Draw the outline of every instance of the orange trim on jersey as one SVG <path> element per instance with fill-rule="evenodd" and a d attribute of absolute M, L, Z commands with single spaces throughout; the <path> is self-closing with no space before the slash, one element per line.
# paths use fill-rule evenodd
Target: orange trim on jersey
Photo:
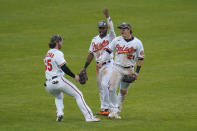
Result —
<path fill-rule="evenodd" d="M 54 56 L 54 54 L 52 53 L 48 53 L 44 56 L 46 57 L 50 57 L 53 58 Z"/>

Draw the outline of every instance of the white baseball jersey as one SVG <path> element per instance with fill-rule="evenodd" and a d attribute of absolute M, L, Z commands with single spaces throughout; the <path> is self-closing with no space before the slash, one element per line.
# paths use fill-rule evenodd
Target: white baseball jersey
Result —
<path fill-rule="evenodd" d="M 56 49 L 50 49 L 47 53 L 44 59 L 45 67 L 46 81 L 46 85 L 45 87 L 47 91 L 55 97 L 55 102 L 57 110 L 57 112 L 56 110 L 57 116 L 64 115 L 63 108 L 64 110 L 63 97 L 63 93 L 65 93 L 69 95 L 69 96 L 73 96 L 76 100 L 77 104 L 84 116 L 87 122 L 95 119 L 91 110 L 84 100 L 83 95 L 79 89 L 71 82 L 65 78 L 64 77 L 64 73 L 61 69 L 61 66 L 65 64 L 66 62 L 65 58 L 64 60 L 64 55 L 60 50 Z M 51 78 L 54 76 L 59 76 L 54 79 Z M 57 82 L 58 83 L 53 83 L 53 82 Z"/>
<path fill-rule="evenodd" d="M 96 61 L 99 62 L 101 61 L 101 57 L 105 51 L 104 49 L 108 46 L 111 41 L 116 37 L 116 35 L 114 31 L 112 20 L 111 21 L 110 16 L 107 20 L 110 30 L 109 29 L 109 34 L 107 34 L 104 38 L 100 38 L 100 36 L 98 35 L 92 39 L 91 44 L 89 50 L 90 53 L 93 53 L 94 56 Z M 108 59 L 105 60 L 107 61 L 111 59 L 113 59 L 113 55 L 112 53 L 110 58 L 109 56 Z"/>
<path fill-rule="evenodd" d="M 61 70 L 61 66 L 65 64 L 66 62 L 65 58 L 64 60 L 64 55 L 60 50 L 56 49 L 50 49 L 47 53 L 44 59 L 45 67 L 45 71 L 46 77 L 47 79 L 51 79 L 51 77 L 56 76 L 64 76 L 64 72 Z"/>
<path fill-rule="evenodd" d="M 134 66 L 136 65 L 136 62 L 138 58 L 144 58 L 144 49 L 142 43 L 138 38 L 134 37 L 132 37 L 132 40 L 128 42 L 121 36 L 117 37 L 109 44 L 109 49 L 114 50 L 116 51 L 115 62 L 115 64 L 123 66 L 123 67 Z"/>

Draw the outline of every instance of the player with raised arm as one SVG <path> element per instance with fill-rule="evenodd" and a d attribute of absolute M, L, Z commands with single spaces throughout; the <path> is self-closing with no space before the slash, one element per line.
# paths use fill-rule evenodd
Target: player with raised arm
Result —
<path fill-rule="evenodd" d="M 137 38 L 132 35 L 132 29 L 130 24 L 124 22 L 118 27 L 120 30 L 121 36 L 116 37 L 109 45 L 101 59 L 101 61 L 98 66 L 101 67 L 101 66 L 105 60 L 109 57 L 112 52 L 112 51 L 116 51 L 115 61 L 114 63 L 113 70 L 111 76 L 110 82 L 111 86 L 109 90 L 109 94 L 110 98 L 109 99 L 111 103 L 110 106 L 110 113 L 108 117 L 111 118 L 121 119 L 119 113 L 121 109 L 122 103 L 123 102 L 128 91 L 128 89 L 130 85 L 133 81 L 137 80 L 139 72 L 143 62 L 144 56 L 144 49 L 141 41 Z M 120 84 L 120 91 L 118 97 L 116 93 L 119 84 Z M 137 67 L 135 73 L 134 71 L 134 67 L 137 62 Z"/>
<path fill-rule="evenodd" d="M 109 15 L 108 9 L 104 9 L 104 11 L 103 12 L 107 19 L 107 23 L 103 20 L 99 22 L 98 23 L 98 29 L 99 35 L 96 36 L 92 39 L 89 50 L 89 54 L 88 56 L 85 64 L 84 67 L 81 72 L 85 72 L 86 70 L 86 69 L 91 62 L 94 57 L 98 65 L 100 61 L 102 56 L 105 51 L 104 49 L 108 46 L 108 45 L 115 37 L 116 36 L 114 30 L 113 24 L 111 19 Z M 109 86 L 109 82 L 111 71 L 113 64 L 113 54 L 111 54 L 110 57 L 107 58 L 99 68 L 98 67 L 97 65 L 96 69 L 97 83 L 100 95 L 100 111 L 96 114 L 99 115 L 104 115 L 108 116 L 109 112 L 109 92 L 108 90 Z M 109 34 L 107 34 L 108 28 L 109 30 Z"/>
<path fill-rule="evenodd" d="M 64 59 L 64 55 L 60 50 L 62 47 L 63 42 L 63 38 L 59 35 L 53 35 L 51 38 L 49 45 L 49 49 L 44 59 L 45 69 L 46 82 L 45 85 L 46 90 L 55 97 L 55 102 L 57 110 L 57 117 L 56 121 L 60 122 L 61 120 L 62 122 L 64 114 L 63 109 L 64 109 L 63 98 L 63 93 L 67 94 L 75 98 L 77 103 L 87 122 L 93 122 L 100 121 L 100 119 L 94 117 L 92 112 L 88 105 L 86 103 L 80 90 L 71 82 L 64 77 L 64 73 L 70 76 L 75 79 L 76 83 L 80 80 L 79 75 L 76 75 L 68 68 L 66 60 Z"/>

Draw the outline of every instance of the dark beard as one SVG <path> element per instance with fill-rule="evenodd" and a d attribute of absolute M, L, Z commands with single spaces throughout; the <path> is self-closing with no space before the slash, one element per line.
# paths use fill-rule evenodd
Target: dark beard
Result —
<path fill-rule="evenodd" d="M 107 35 L 107 31 L 106 33 L 99 32 L 99 36 L 102 38 L 106 36 Z"/>

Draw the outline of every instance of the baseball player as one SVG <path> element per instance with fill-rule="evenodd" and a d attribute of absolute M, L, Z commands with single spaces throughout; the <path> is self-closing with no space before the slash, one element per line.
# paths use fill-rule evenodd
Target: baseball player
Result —
<path fill-rule="evenodd" d="M 99 119 L 94 117 L 92 112 L 91 110 L 86 103 L 80 90 L 71 82 L 64 77 L 64 73 L 70 76 L 75 79 L 76 83 L 80 79 L 78 75 L 73 74 L 69 68 L 67 67 L 67 63 L 65 59 L 64 58 L 64 54 L 59 50 L 62 48 L 63 38 L 59 35 L 53 35 L 51 38 L 49 45 L 49 49 L 44 59 L 45 69 L 46 80 L 45 87 L 47 91 L 55 97 L 55 102 L 57 110 L 57 117 L 56 121 L 60 122 L 61 120 L 62 122 L 64 114 L 63 109 L 64 109 L 63 100 L 63 93 L 67 94 L 75 98 L 77 103 L 87 122 L 95 122 L 101 120 Z"/>
<path fill-rule="evenodd" d="M 111 76 L 110 82 L 111 86 L 109 90 L 110 99 L 109 97 L 109 99 L 112 104 L 110 104 L 110 113 L 108 117 L 110 118 L 114 118 L 121 119 L 120 115 L 119 114 L 121 105 L 124 100 L 131 82 L 137 80 L 138 76 L 138 74 L 142 65 L 144 57 L 144 49 L 141 41 L 137 38 L 132 35 L 132 30 L 131 25 L 125 22 L 124 22 L 118 27 L 120 30 L 121 36 L 116 37 L 109 45 L 109 46 L 101 59 L 102 59 L 98 66 L 101 66 L 106 59 L 111 56 L 109 56 L 115 49 L 116 53 L 115 60 L 112 73 Z M 120 85 L 120 91 L 118 96 L 117 97 L 116 91 L 118 87 L 119 83 Z M 134 71 L 134 67 L 137 62 L 137 67 L 135 73 Z M 128 83 L 128 79 L 129 77 L 130 81 Z"/>
<path fill-rule="evenodd" d="M 98 23 L 98 29 L 99 35 L 96 36 L 92 39 L 89 50 L 89 54 L 87 58 L 86 62 L 82 71 L 86 70 L 86 69 L 91 62 L 94 56 L 97 64 L 100 62 L 101 58 L 101 57 L 105 51 L 104 49 L 106 48 L 111 41 L 115 38 L 116 34 L 115 35 L 113 24 L 111 19 L 109 15 L 108 9 L 104 9 L 104 11 L 103 12 L 107 19 L 107 23 L 103 20 L 99 22 Z M 97 113 L 97 115 L 106 115 L 106 117 L 109 113 L 109 93 L 108 89 L 109 87 L 108 83 L 109 81 L 112 68 L 113 64 L 113 54 L 111 54 L 103 63 L 101 67 L 96 67 L 96 69 L 97 83 L 100 95 L 100 112 Z M 107 34 L 108 28 L 109 30 L 109 34 Z"/>

